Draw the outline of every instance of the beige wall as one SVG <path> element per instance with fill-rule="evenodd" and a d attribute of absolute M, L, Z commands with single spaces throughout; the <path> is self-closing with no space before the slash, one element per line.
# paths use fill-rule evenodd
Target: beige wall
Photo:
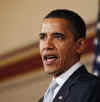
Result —
<path fill-rule="evenodd" d="M 53 9 L 60 8 L 72 9 L 76 11 L 85 19 L 86 23 L 88 23 L 92 21 L 95 21 L 97 17 L 98 0 L 62 0 L 26 0 L 0 0 L 0 54 L 1 54 L 14 49 L 17 48 L 21 47 L 28 44 L 33 43 L 38 40 L 38 34 L 40 31 L 42 19 L 45 14 L 47 14 L 47 12 Z"/>
<path fill-rule="evenodd" d="M 48 85 L 49 81 L 46 75 L 42 72 L 41 73 L 39 72 L 35 73 L 32 73 L 29 75 L 24 76 L 13 80 L 13 79 L 7 82 L 7 81 L 0 84 L 0 102 L 37 102 L 40 97 L 44 95 L 43 94 L 45 90 L 45 89 Z"/>

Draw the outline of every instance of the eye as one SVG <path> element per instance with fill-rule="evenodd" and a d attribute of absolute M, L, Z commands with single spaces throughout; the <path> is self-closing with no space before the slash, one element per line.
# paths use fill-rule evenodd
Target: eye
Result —
<path fill-rule="evenodd" d="M 56 32 L 54 33 L 54 37 L 60 40 L 63 40 L 64 38 L 64 34 Z"/>
<path fill-rule="evenodd" d="M 41 33 L 39 34 L 40 40 L 44 40 L 46 38 L 46 34 L 45 33 Z"/>

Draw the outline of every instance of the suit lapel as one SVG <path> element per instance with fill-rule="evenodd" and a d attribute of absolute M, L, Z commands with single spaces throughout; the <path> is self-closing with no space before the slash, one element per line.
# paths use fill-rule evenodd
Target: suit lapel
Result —
<path fill-rule="evenodd" d="M 87 73 L 86 69 L 84 65 L 82 65 L 79 69 L 72 74 L 70 78 L 66 81 L 57 94 L 53 102 L 64 102 L 64 100 L 68 100 L 66 101 L 69 102 L 70 101 L 70 97 L 69 97 L 71 93 L 70 92 L 72 91 L 70 91 L 73 85 L 77 83 L 80 76 Z M 42 97 L 39 102 L 43 102 L 43 97 Z"/>
<path fill-rule="evenodd" d="M 69 100 L 70 93 L 72 91 L 70 91 L 72 86 L 77 83 L 78 79 L 79 79 L 80 75 L 84 74 L 84 71 L 86 73 L 87 72 L 84 66 L 81 66 L 78 70 L 74 72 L 71 76 L 64 84 L 57 94 L 53 102 L 64 102 L 65 98 L 67 101 L 68 102 L 69 102 L 70 98 Z"/>

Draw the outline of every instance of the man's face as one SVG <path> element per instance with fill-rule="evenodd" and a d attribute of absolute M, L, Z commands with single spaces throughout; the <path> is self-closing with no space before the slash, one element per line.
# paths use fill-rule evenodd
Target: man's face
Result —
<path fill-rule="evenodd" d="M 49 74 L 51 74 L 56 77 L 63 73 L 64 72 L 70 67 L 74 64 L 77 59 L 76 45 L 76 43 L 74 39 L 74 37 L 72 33 L 69 29 L 69 23 L 63 19 L 57 18 L 48 18 L 43 21 L 42 30 L 40 34 L 40 52 L 42 59 L 44 67 L 44 71 L 48 73 Z"/>

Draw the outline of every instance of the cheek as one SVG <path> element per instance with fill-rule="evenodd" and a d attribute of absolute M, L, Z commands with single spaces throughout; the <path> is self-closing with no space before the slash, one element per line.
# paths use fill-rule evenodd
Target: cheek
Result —
<path fill-rule="evenodd" d="M 67 53 L 69 48 L 68 48 L 67 44 L 64 43 L 60 44 L 58 42 L 57 48 L 60 55 L 63 56 Z"/>
<path fill-rule="evenodd" d="M 68 51 L 64 49 L 64 51 L 63 49 L 60 53 L 60 59 L 61 63 L 64 63 L 66 59 L 67 59 L 69 54 L 68 55 Z"/>
<path fill-rule="evenodd" d="M 64 47 L 66 45 L 62 44 L 64 45 L 57 45 L 59 46 L 58 50 L 58 54 L 60 59 L 60 63 L 62 63 L 66 57 L 68 53 L 68 49 Z"/>
<path fill-rule="evenodd" d="M 59 44 L 58 51 L 58 52 L 60 59 L 60 60 L 63 64 L 65 60 L 69 60 L 72 54 L 73 48 L 68 42 L 68 44 L 64 43 L 65 44 Z"/>

